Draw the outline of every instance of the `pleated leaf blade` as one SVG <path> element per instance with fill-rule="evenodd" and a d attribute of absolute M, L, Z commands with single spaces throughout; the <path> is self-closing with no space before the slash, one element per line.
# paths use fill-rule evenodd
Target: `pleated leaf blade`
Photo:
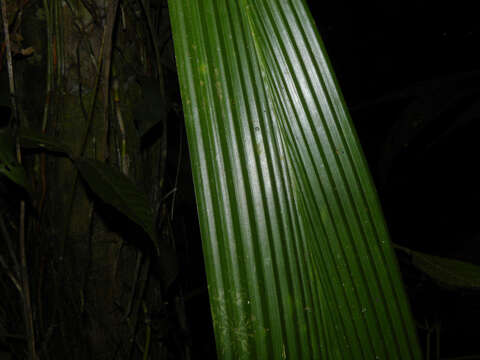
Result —
<path fill-rule="evenodd" d="M 180 0 L 169 2 L 176 55 L 195 186 L 213 320 L 219 359 L 421 359 L 420 353 L 408 304 L 372 180 L 322 43 L 304 2 L 299 0 Z"/>

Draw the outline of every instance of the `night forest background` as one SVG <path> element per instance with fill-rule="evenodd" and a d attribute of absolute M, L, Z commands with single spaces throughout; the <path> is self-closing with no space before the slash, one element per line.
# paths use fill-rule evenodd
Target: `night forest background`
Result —
<path fill-rule="evenodd" d="M 108 159 L 146 191 L 154 209 L 162 256 L 150 256 L 156 250 L 132 223 L 101 201 L 91 201 L 99 197 L 77 176 L 71 162 L 57 153 L 46 154 L 33 148 L 24 152 L 24 161 L 33 194 L 27 203 L 26 240 L 37 354 L 42 359 L 141 359 L 148 344 L 151 359 L 216 359 L 215 347 L 190 165 L 166 1 L 122 1 L 112 38 L 113 98 L 125 103 L 121 107 L 111 100 L 110 107 L 123 113 L 125 126 L 111 125 L 109 139 L 103 139 L 104 94 L 100 84 L 98 91 L 101 101 L 94 103 L 91 127 L 89 108 L 95 89 L 98 49 L 88 47 L 86 39 L 100 48 L 102 18 L 107 19 L 108 9 L 95 6 L 95 1 L 71 1 L 87 10 L 89 22 L 81 22 L 83 14 L 64 16 L 61 24 L 55 22 L 62 10 L 38 1 L 7 1 L 20 119 L 30 127 L 63 140 L 78 153 Z M 480 265 L 480 231 L 478 227 L 478 205 L 480 198 L 478 167 L 478 136 L 480 128 L 480 25 L 477 12 L 466 3 L 445 3 L 422 0 L 366 1 L 339 0 L 330 2 L 308 1 L 352 117 L 376 185 L 407 290 L 423 350 L 429 359 L 480 359 L 477 324 L 480 320 L 480 276 L 473 272 L 464 275 L 470 285 L 460 282 L 456 267 L 427 266 L 423 253 Z M 0 253 L 5 262 L 0 269 L 0 359 L 24 359 L 27 343 L 20 296 L 9 278 L 15 266 L 8 244 L 18 237 L 19 200 L 30 196 L 6 178 L 0 176 Z M 5 40 L 2 34 L 0 82 L 0 134 L 10 131 L 13 113 L 9 97 Z M 61 57 L 54 50 L 63 33 L 65 79 L 56 73 Z M 80 119 L 77 129 L 61 121 Z M 125 139 L 127 157 L 118 155 Z M 112 118 L 119 114 L 110 109 Z"/>

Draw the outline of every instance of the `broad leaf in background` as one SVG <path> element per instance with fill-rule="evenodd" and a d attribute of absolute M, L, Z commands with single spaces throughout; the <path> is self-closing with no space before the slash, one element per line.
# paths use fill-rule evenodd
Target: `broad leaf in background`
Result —
<path fill-rule="evenodd" d="M 171 0 L 169 7 L 199 214 L 210 299 L 219 359 L 421 359 L 420 352 L 410 311 L 377 196 L 361 150 L 321 41 L 303 0 Z"/>
<path fill-rule="evenodd" d="M 134 184 L 122 173 L 119 170 L 99 161 L 86 159 L 75 159 L 74 162 L 82 177 L 91 189 L 101 200 L 110 205 L 141 227 L 152 240 L 158 250 L 154 229 L 153 214 L 148 199 L 145 194 L 138 190 Z"/>
<path fill-rule="evenodd" d="M 19 135 L 20 143 L 23 148 L 32 149 L 43 149 L 48 151 L 62 153 L 70 157 L 72 153 L 68 145 L 65 144 L 53 137 L 34 130 L 26 129 L 21 129 Z"/>
<path fill-rule="evenodd" d="M 411 256 L 412 265 L 429 276 L 440 285 L 449 288 L 457 288 L 480 289 L 480 266 L 479 266 L 463 261 L 431 255 L 409 249 L 398 245 L 393 246 Z"/>
<path fill-rule="evenodd" d="M 433 149 L 443 147 L 460 130 L 477 121 L 480 115 L 480 104 L 478 100 L 480 92 L 477 85 L 480 78 L 480 72 L 473 71 L 466 73 L 460 73 L 441 78 L 434 78 L 427 81 L 421 82 L 381 98 L 370 104 L 371 107 L 381 105 L 382 101 L 392 101 L 396 100 L 397 104 L 405 102 L 404 107 L 396 106 L 398 119 L 391 128 L 382 150 L 379 166 L 380 172 L 380 182 L 385 183 L 396 160 L 410 151 L 414 152 L 413 156 L 417 159 L 425 158 Z"/>
<path fill-rule="evenodd" d="M 151 239 L 158 251 L 153 222 L 153 213 L 146 195 L 138 190 L 132 182 L 122 173 L 117 169 L 111 166 L 101 162 L 93 160 L 81 158 L 72 160 L 83 178 L 91 189 L 101 200 L 110 205 L 141 227 Z M 22 129 L 19 138 L 22 147 L 30 149 L 41 149 L 53 152 L 57 152 L 72 158 L 72 152 L 69 146 L 51 136 L 32 130 Z"/>
<path fill-rule="evenodd" d="M 0 174 L 4 175 L 16 184 L 24 188 L 27 192 L 31 193 L 30 185 L 27 179 L 26 173 L 24 167 L 18 163 L 16 158 L 15 143 L 14 137 L 11 135 L 6 133 L 0 132 Z"/>

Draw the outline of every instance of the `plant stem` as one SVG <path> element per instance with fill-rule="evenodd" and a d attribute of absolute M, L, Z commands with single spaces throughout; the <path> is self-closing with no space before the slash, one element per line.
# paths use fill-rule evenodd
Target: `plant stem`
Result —
<path fill-rule="evenodd" d="M 28 272 L 25 244 L 25 201 L 21 199 L 20 203 L 19 226 L 19 243 L 21 271 L 22 293 L 25 325 L 28 345 L 28 354 L 30 360 L 37 360 L 35 349 L 35 338 L 32 311 L 30 295 Z M 11 48 L 8 25 L 9 23 L 6 5 L 6 1 L 2 0 L 1 4 L 5 38 L 8 69 L 10 93 L 12 104 L 12 108 L 16 122 L 14 129 L 18 130 L 20 124 L 15 98 L 15 86 L 11 52 Z M 16 150 L 18 163 L 21 164 L 22 162 L 20 146 L 18 138 L 16 138 Z"/>

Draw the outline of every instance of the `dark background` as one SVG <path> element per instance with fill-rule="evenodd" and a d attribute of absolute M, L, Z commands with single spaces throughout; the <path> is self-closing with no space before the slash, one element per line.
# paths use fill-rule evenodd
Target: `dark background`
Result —
<path fill-rule="evenodd" d="M 472 5 L 462 1 L 445 3 L 420 0 L 363 1 L 338 0 L 334 1 L 308 1 L 310 9 L 326 48 L 356 128 L 378 191 L 392 239 L 395 243 L 425 253 L 467 261 L 480 265 L 480 231 L 478 227 L 478 205 L 480 200 L 478 168 L 478 144 L 480 112 L 480 23 Z M 480 345 L 478 341 L 478 324 L 480 320 L 480 297 L 478 291 L 471 289 L 446 287 L 415 268 L 410 258 L 401 252 L 397 252 L 402 273 L 417 325 L 418 335 L 425 354 L 430 338 L 430 359 L 451 359 L 466 355 L 470 359 L 480 359 Z"/>
<path fill-rule="evenodd" d="M 480 23 L 476 17 L 472 2 L 461 1 L 445 3 L 421 0 L 393 1 L 341 1 L 309 1 L 309 5 L 327 50 L 372 172 L 393 241 L 408 248 L 430 254 L 463 260 L 480 264 L 479 248 L 478 205 L 480 199 L 478 167 L 478 143 L 480 112 L 480 58 L 478 47 L 480 40 Z M 429 353 L 432 359 L 476 355 L 480 359 L 477 325 L 480 318 L 480 298 L 478 293 L 470 289 L 445 288 L 414 268 L 408 258 L 397 252 L 416 320 L 421 326 L 417 329 L 425 351 L 428 330 L 421 328 L 436 326 L 440 335 L 440 355 L 433 350 Z M 432 341 L 432 349 L 437 345 Z"/>

